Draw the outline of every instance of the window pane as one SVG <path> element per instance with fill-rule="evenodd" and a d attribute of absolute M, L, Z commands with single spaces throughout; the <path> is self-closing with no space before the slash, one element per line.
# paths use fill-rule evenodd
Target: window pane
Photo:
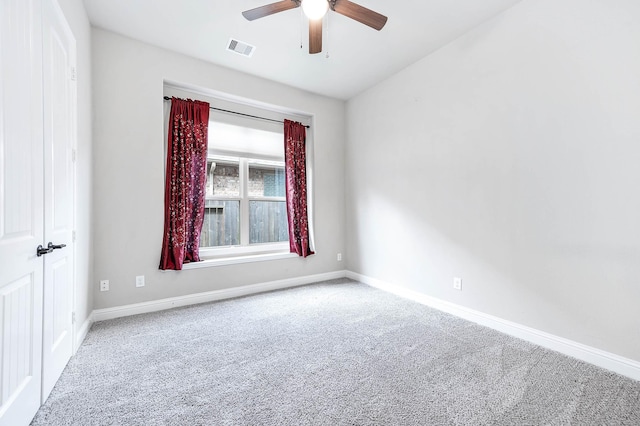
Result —
<path fill-rule="evenodd" d="M 249 165 L 249 187 L 248 191 L 250 197 L 285 197 L 285 180 L 284 169 L 283 167 L 260 165 Z"/>
<path fill-rule="evenodd" d="M 274 242 L 288 241 L 288 226 L 287 221 L 286 206 L 284 201 L 250 201 L 250 244 Z"/>
<path fill-rule="evenodd" d="M 209 161 L 207 165 L 207 185 L 206 194 L 208 197 L 215 196 L 229 196 L 238 197 L 240 194 L 240 187 L 239 168 L 238 164 L 226 163 L 221 163 L 213 161 Z"/>
<path fill-rule="evenodd" d="M 206 200 L 205 205 L 205 210 L 204 221 L 201 236 L 200 247 L 208 247 L 240 245 L 240 228 L 239 201 L 228 201 Z"/>

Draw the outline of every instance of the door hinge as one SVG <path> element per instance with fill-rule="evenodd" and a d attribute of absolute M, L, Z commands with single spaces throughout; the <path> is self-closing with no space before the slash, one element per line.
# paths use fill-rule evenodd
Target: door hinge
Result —
<path fill-rule="evenodd" d="M 74 229 L 72 232 L 72 242 L 76 242 L 76 232 Z"/>
<path fill-rule="evenodd" d="M 71 155 L 72 157 L 72 162 L 76 162 L 77 157 L 77 153 L 76 149 L 72 149 Z"/>
<path fill-rule="evenodd" d="M 71 315 L 72 323 L 73 324 L 77 323 L 76 322 L 76 313 L 74 312 L 73 311 Z"/>
<path fill-rule="evenodd" d="M 71 67 L 71 79 L 72 81 L 76 81 L 77 77 L 76 67 Z"/>

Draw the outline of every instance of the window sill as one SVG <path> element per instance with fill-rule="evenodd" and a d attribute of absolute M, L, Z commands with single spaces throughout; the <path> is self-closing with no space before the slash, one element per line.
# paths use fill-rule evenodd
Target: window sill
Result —
<path fill-rule="evenodd" d="M 222 266 L 237 264 L 284 259 L 299 257 L 296 253 L 284 252 L 280 252 L 257 254 L 253 254 L 240 256 L 213 258 L 206 258 L 199 262 L 187 263 L 183 264 L 183 270 L 204 268 Z"/>

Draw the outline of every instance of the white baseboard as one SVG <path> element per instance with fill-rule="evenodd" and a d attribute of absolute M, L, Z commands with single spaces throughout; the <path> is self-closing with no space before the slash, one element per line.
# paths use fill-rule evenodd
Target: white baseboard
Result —
<path fill-rule="evenodd" d="M 93 322 L 93 312 L 83 323 L 81 327 L 76 331 L 74 344 L 73 349 L 73 354 L 75 354 L 81 345 L 90 329 Z"/>
<path fill-rule="evenodd" d="M 396 295 L 422 304 L 541 346 L 581 360 L 636 380 L 640 380 L 640 362 L 633 360 L 519 324 L 414 291 L 373 278 L 349 271 L 337 271 L 328 273 L 306 276 L 188 295 L 110 308 L 94 310 L 92 314 L 77 331 L 74 352 L 80 346 L 94 321 L 100 321 L 133 315 L 243 296 L 346 277 Z"/>
<path fill-rule="evenodd" d="M 346 271 L 346 277 L 363 283 L 379 289 L 417 302 L 507 334 L 538 345 L 581 360 L 599 367 L 609 370 L 636 380 L 640 380 L 640 362 L 636 361 L 573 341 L 522 325 L 439 299 L 350 271 Z"/>
<path fill-rule="evenodd" d="M 347 275 L 345 271 L 337 271 L 333 272 L 299 277 L 250 285 L 206 292 L 152 301 L 109 308 L 94 310 L 91 317 L 95 321 L 100 321 L 133 315 L 158 311 L 184 306 L 249 295 L 263 292 L 287 288 L 333 279 L 343 278 Z"/>

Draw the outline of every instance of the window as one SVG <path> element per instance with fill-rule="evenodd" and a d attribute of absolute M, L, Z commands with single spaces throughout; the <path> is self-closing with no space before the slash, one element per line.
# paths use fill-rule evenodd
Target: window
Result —
<path fill-rule="evenodd" d="M 209 102 L 210 108 L 208 135 L 207 182 L 205 198 L 205 210 L 200 242 L 199 253 L 202 262 L 192 262 L 183 265 L 183 269 L 188 269 L 286 258 L 297 254 L 290 254 L 284 166 L 284 120 L 288 119 L 308 124 L 312 123 L 310 115 L 285 108 L 220 93 L 215 93 L 165 84 L 164 96 L 173 96 L 184 99 L 194 98 Z M 311 184 L 307 194 L 310 240 L 313 241 Z M 313 160 L 312 148 L 307 154 L 307 183 L 311 183 Z M 168 122 L 171 103 L 165 102 L 165 142 L 168 138 Z"/>
<path fill-rule="evenodd" d="M 283 140 L 282 133 L 251 128 L 219 122 L 212 120 L 209 124 L 209 152 L 207 164 L 207 177 L 205 213 L 200 245 L 200 254 L 204 257 L 213 257 L 288 250 L 288 228 L 285 197 L 285 182 Z"/>

